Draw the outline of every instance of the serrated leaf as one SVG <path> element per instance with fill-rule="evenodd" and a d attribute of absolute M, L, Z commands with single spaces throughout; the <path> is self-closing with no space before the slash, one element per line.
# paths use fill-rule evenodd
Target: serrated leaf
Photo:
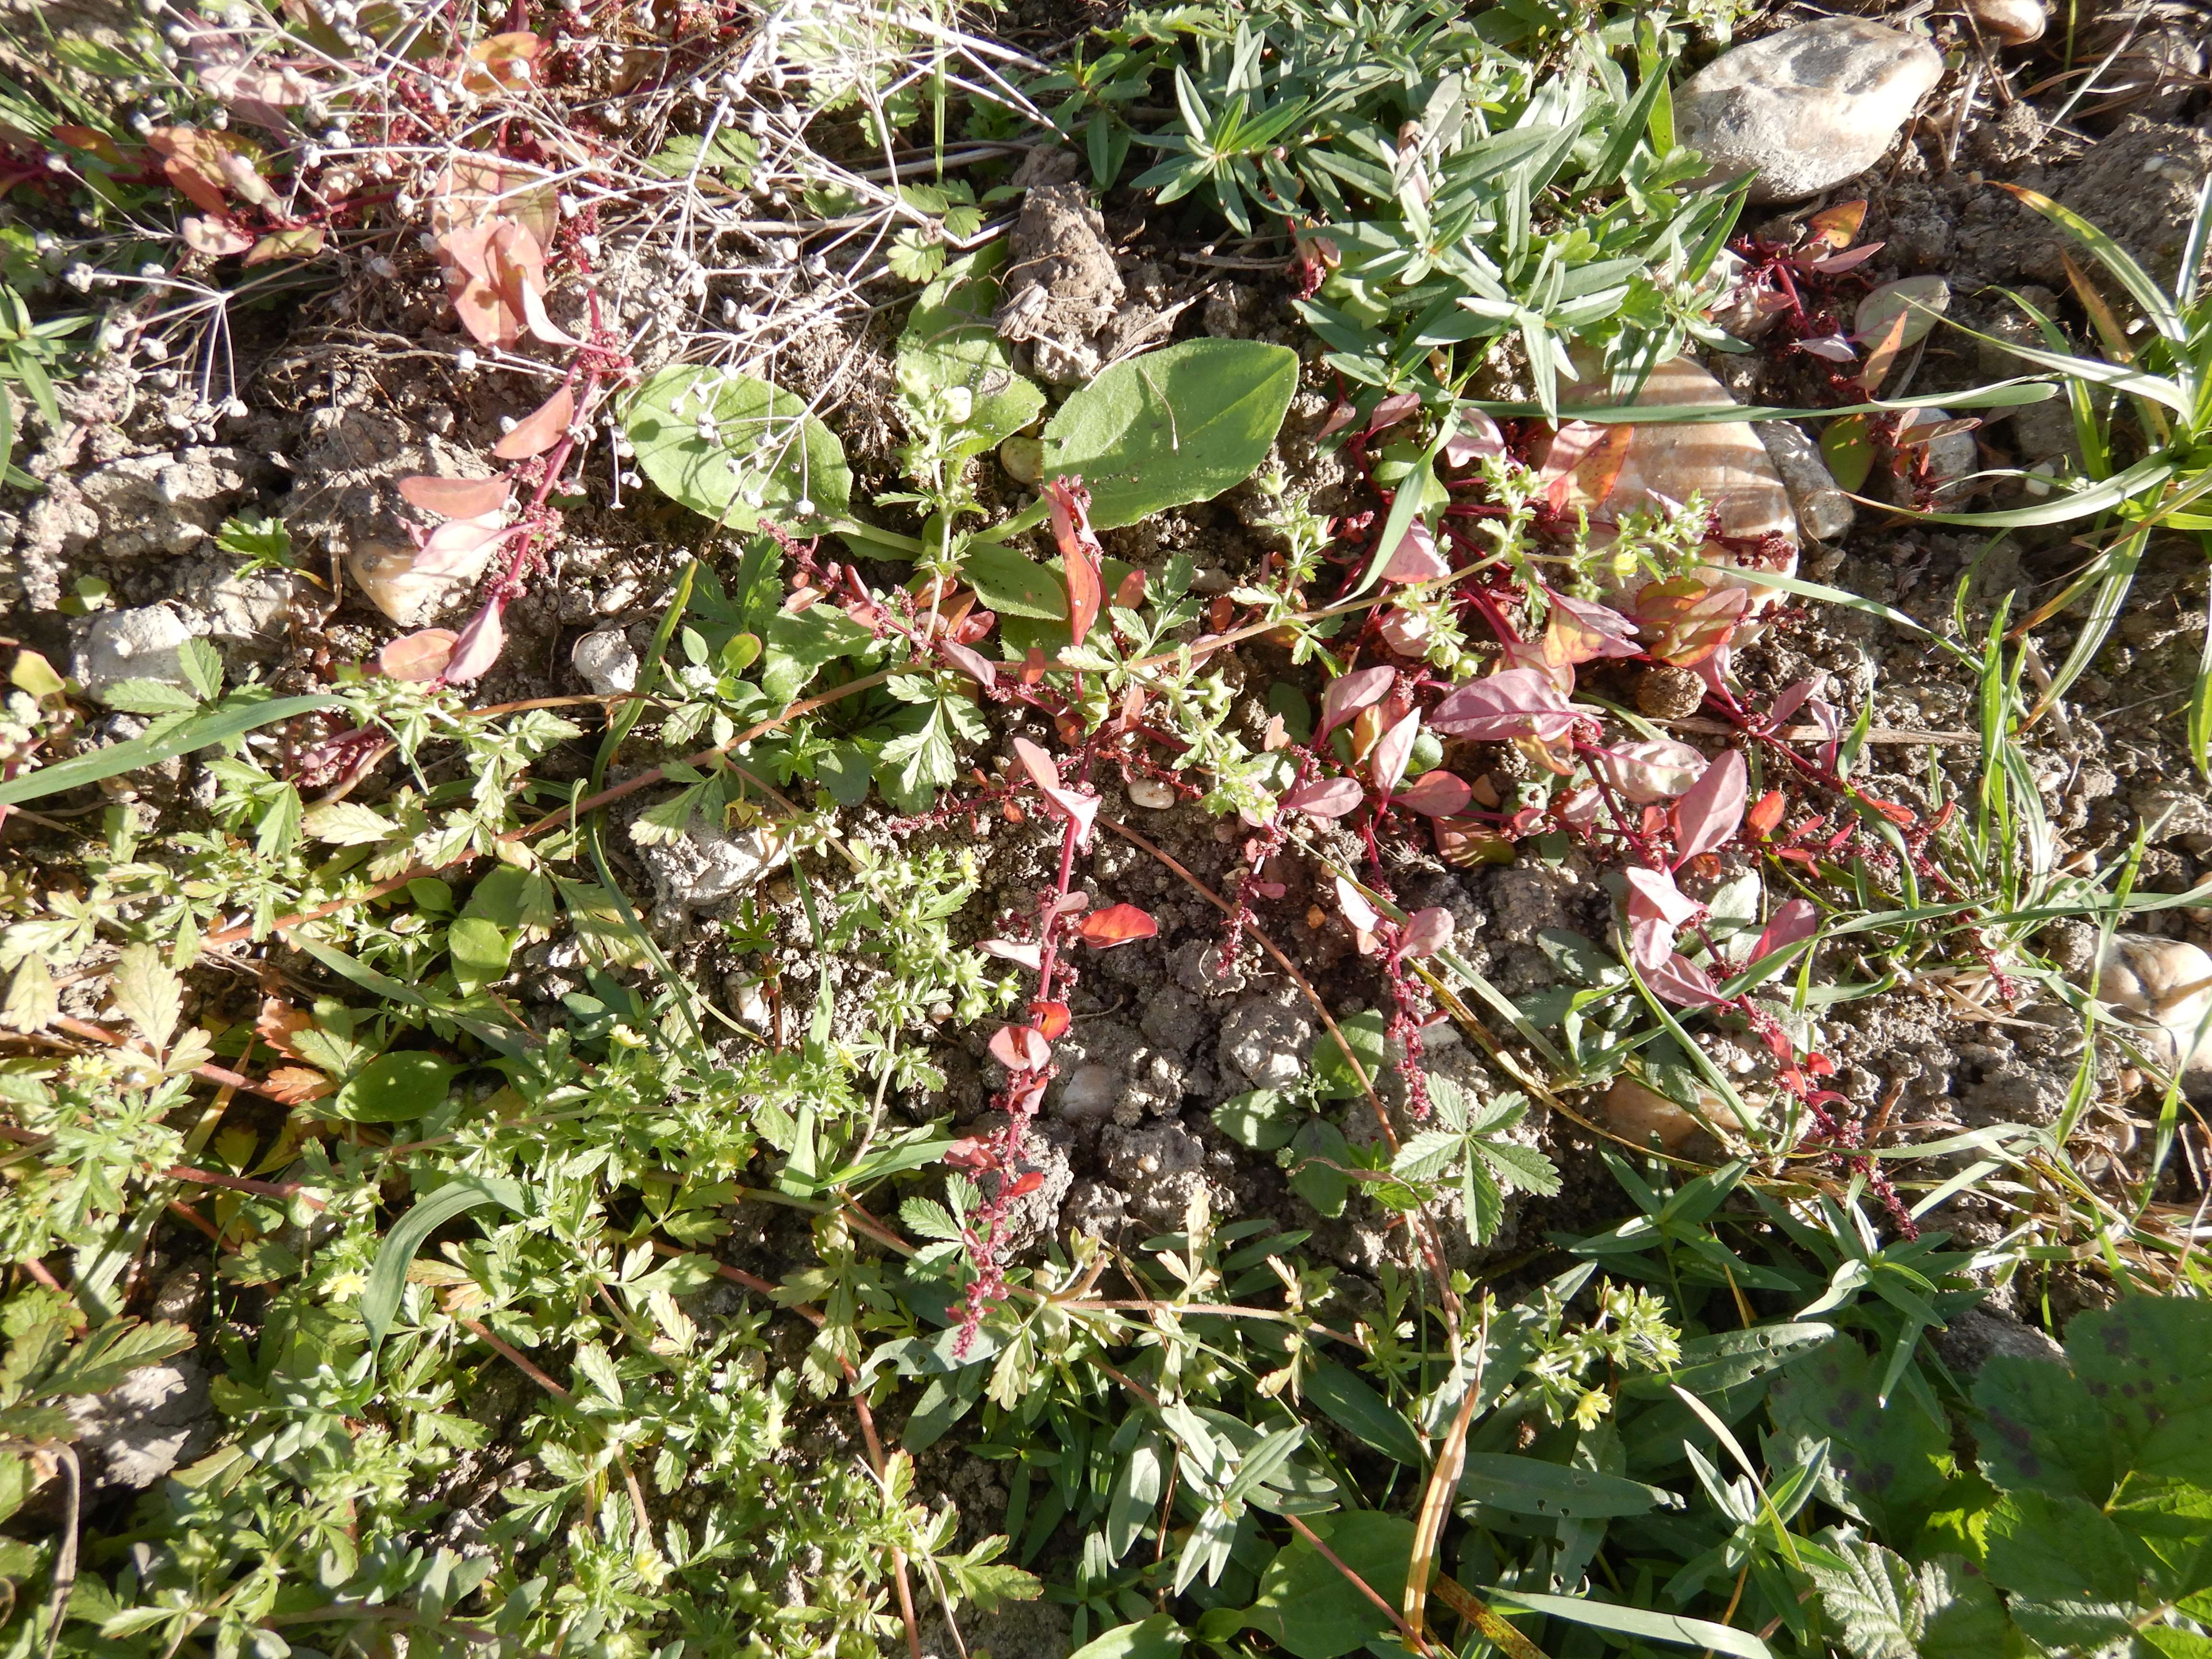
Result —
<path fill-rule="evenodd" d="M 181 1016 L 182 987 L 179 977 L 161 961 L 160 952 L 153 945 L 137 944 L 125 947 L 115 969 L 112 989 L 115 1009 L 132 1024 L 156 1051 L 165 1048 Z"/>
<path fill-rule="evenodd" d="M 398 826 L 370 807 L 348 801 L 321 802 L 306 810 L 300 827 L 314 840 L 337 845 L 369 845 L 382 842 L 392 834 Z"/>
<path fill-rule="evenodd" d="M 1422 1132 L 1401 1145 L 1393 1160 L 1390 1172 L 1402 1180 L 1426 1180 L 1442 1174 L 1452 1163 L 1454 1152 L 1462 1146 L 1462 1136 L 1451 1131 L 1439 1129 Z"/>
<path fill-rule="evenodd" d="M 42 1030 L 59 1013 L 58 991 L 48 966 L 42 956 L 33 954 L 27 956 L 11 978 L 4 1006 L 0 1007 L 0 1023 L 16 1031 L 30 1035 Z"/>

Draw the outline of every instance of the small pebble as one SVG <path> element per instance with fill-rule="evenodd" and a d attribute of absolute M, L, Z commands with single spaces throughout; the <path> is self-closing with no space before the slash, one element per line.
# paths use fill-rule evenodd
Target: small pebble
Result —
<path fill-rule="evenodd" d="M 2148 1052 L 2169 1067 L 2185 1051 L 2185 1073 L 2212 1071 L 2212 1034 L 2199 1041 L 2197 1032 L 2212 1005 L 2212 955 L 2185 941 L 2145 934 L 2118 933 L 2106 946 L 2097 989 L 2100 1000 L 2136 1017 L 2137 1023 L 2148 1027 Z"/>
<path fill-rule="evenodd" d="M 2022 45 L 2039 40 L 2045 33 L 2047 21 L 2045 10 L 2039 0 L 1968 0 L 1967 9 L 1980 29 L 2005 45 Z"/>
<path fill-rule="evenodd" d="M 1126 787 L 1128 798 L 1133 805 L 1151 811 L 1165 811 L 1176 804 L 1177 793 L 1171 785 L 1149 778 L 1139 778 L 1129 781 Z"/>
<path fill-rule="evenodd" d="M 1662 1151 L 1675 1151 L 1702 1130 L 1698 1121 L 1688 1111 L 1648 1086 L 1625 1077 L 1616 1080 L 1595 1103 L 1607 1126 L 1614 1133 L 1640 1146 L 1648 1146 L 1655 1137 Z M 1700 1089 L 1699 1110 L 1718 1127 L 1741 1129 L 1742 1126 L 1734 1109 L 1716 1092 Z"/>
<path fill-rule="evenodd" d="M 1041 482 L 1042 460 L 1041 441 L 1035 438 L 1017 435 L 1006 439 L 1000 447 L 999 454 L 1001 464 L 1009 475 L 1018 482 L 1034 487 Z"/>

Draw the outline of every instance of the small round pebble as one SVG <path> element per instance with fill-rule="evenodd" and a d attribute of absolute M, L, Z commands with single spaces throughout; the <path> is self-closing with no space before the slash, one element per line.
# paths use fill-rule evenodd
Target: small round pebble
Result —
<path fill-rule="evenodd" d="M 1176 790 L 1169 784 L 1148 778 L 1139 778 L 1130 781 L 1127 786 L 1127 793 L 1133 805 L 1147 810 L 1163 811 L 1173 806 L 1177 798 Z"/>

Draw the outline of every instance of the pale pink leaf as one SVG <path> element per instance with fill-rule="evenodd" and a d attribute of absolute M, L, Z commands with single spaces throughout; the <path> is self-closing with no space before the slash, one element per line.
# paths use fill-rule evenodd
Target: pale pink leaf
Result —
<path fill-rule="evenodd" d="M 1595 654 L 1604 659 L 1639 655 L 1642 647 L 1637 642 L 1635 623 L 1610 607 L 1554 592 L 1547 592 L 1552 604 L 1595 639 L 1590 643 Z"/>
<path fill-rule="evenodd" d="M 1439 769 L 1427 772 L 1393 796 L 1392 804 L 1429 817 L 1440 817 L 1456 816 L 1469 805 L 1473 794 L 1468 783 L 1456 775 Z"/>
<path fill-rule="evenodd" d="M 1347 426 L 1357 417 L 1357 407 L 1349 401 L 1340 400 L 1333 408 L 1328 418 L 1316 434 L 1316 439 L 1326 439 Z"/>
<path fill-rule="evenodd" d="M 1097 796 L 1083 794 L 1062 788 L 1049 788 L 1041 791 L 1060 815 L 1074 823 L 1077 829 L 1076 846 L 1086 849 L 1091 838 L 1093 823 L 1102 803 Z"/>
<path fill-rule="evenodd" d="M 1439 552 L 1433 536 L 1426 524 L 1416 517 L 1381 572 L 1381 580 L 1391 584 L 1404 584 L 1439 579 L 1449 575 L 1449 566 Z"/>
<path fill-rule="evenodd" d="M 521 304 L 527 330 L 532 337 L 548 345 L 579 348 L 584 343 L 559 327 L 550 317 L 536 283 L 526 277 L 520 284 Z"/>
<path fill-rule="evenodd" d="M 1683 860 L 1719 848 L 1733 838 L 1741 824 L 1747 803 L 1747 769 L 1742 754 L 1731 750 L 1721 756 L 1680 799 L 1674 808 L 1677 858 Z"/>
<path fill-rule="evenodd" d="M 1602 799 L 1601 793 L 1593 785 L 1586 785 L 1574 790 L 1558 804 L 1555 810 L 1561 821 L 1571 826 L 1587 828 L 1597 823 Z"/>
<path fill-rule="evenodd" d="M 437 628 L 421 630 L 388 641 L 379 653 L 378 665 L 381 672 L 393 679 L 411 682 L 427 682 L 439 678 L 451 659 L 458 636 L 450 629 Z"/>
<path fill-rule="evenodd" d="M 1317 818 L 1331 819 L 1343 817 L 1358 809 L 1364 798 L 1365 790 L 1357 779 L 1343 776 L 1302 782 L 1285 793 L 1281 803 L 1285 810 L 1302 812 Z"/>
<path fill-rule="evenodd" d="M 1019 942 L 994 939 L 980 941 L 977 948 L 988 954 L 1015 963 L 1033 971 L 1040 970 L 1042 964 L 1042 947 L 1037 942 Z"/>
<path fill-rule="evenodd" d="M 1692 788 L 1709 769 L 1705 757 L 1692 746 L 1666 738 L 1618 744 L 1589 757 L 1593 773 L 1631 802 L 1641 805 L 1672 799 Z"/>
<path fill-rule="evenodd" d="M 494 599 L 467 624 L 453 644 L 452 655 L 440 677 L 450 684 L 465 684 L 478 679 L 496 662 L 504 643 L 501 602 Z"/>
<path fill-rule="evenodd" d="M 1817 934 L 1820 921 L 1818 908 L 1808 900 L 1800 897 L 1790 900 L 1777 909 L 1751 949 L 1748 959 L 1752 963 Z"/>
<path fill-rule="evenodd" d="M 1827 362 L 1849 364 L 1856 361 L 1856 354 L 1849 341 L 1839 334 L 1801 340 L 1796 343 L 1797 349 Z"/>
<path fill-rule="evenodd" d="M 1430 907 L 1415 913 L 1407 925 L 1400 946 L 1401 954 L 1408 957 L 1427 957 L 1448 948 L 1454 936 L 1455 924 L 1451 912 L 1440 907 Z"/>
<path fill-rule="evenodd" d="M 1008 1024 L 1000 1028 L 989 1041 L 989 1052 L 1011 1073 L 1041 1071 L 1050 1061 L 1051 1051 L 1048 1041 L 1033 1026 Z"/>
<path fill-rule="evenodd" d="M 1376 930 L 1382 920 L 1379 914 L 1354 884 L 1340 876 L 1334 878 L 1335 890 L 1341 915 L 1358 931 L 1371 933 Z"/>
<path fill-rule="evenodd" d="M 1370 772 L 1376 787 L 1387 795 L 1402 778 L 1421 727 L 1421 715 L 1415 710 L 1392 726 L 1377 741 L 1370 757 Z"/>
<path fill-rule="evenodd" d="M 1769 731 L 1778 728 L 1802 707 L 1819 687 L 1819 682 L 1814 678 L 1806 678 L 1794 683 L 1776 696 L 1767 711 L 1766 717 Z"/>
<path fill-rule="evenodd" d="M 1717 984 L 1705 969 L 1676 953 L 1656 969 L 1645 971 L 1644 977 L 1651 990 L 1663 1000 L 1680 1006 L 1709 1006 L 1723 1005 L 1726 1001 Z"/>
<path fill-rule="evenodd" d="M 1027 738 L 1018 737 L 1012 740 L 1012 747 L 1016 757 L 1032 781 L 1042 790 L 1057 790 L 1061 785 L 1056 764 L 1047 752 Z"/>
<path fill-rule="evenodd" d="M 1476 411 L 1462 411 L 1455 416 L 1460 428 L 1446 440 L 1440 453 L 1448 466 L 1458 468 L 1480 459 L 1502 457 L 1506 450 L 1502 431 L 1490 416 Z"/>
<path fill-rule="evenodd" d="M 520 422 L 494 447 L 493 453 L 501 459 L 516 460 L 536 456 L 555 447 L 567 434 L 574 416 L 574 397 L 569 387 L 563 384 L 545 403 Z"/>
<path fill-rule="evenodd" d="M 480 519 L 501 514 L 508 503 L 512 482 L 505 477 L 460 478 L 417 475 L 400 478 L 397 487 L 403 500 L 424 511 L 451 520 Z"/>
<path fill-rule="evenodd" d="M 1315 737 L 1318 744 L 1338 726 L 1353 718 L 1360 710 L 1387 696 L 1395 680 L 1395 671 L 1389 666 L 1376 666 L 1353 672 L 1334 681 L 1323 696 L 1321 722 Z"/>
<path fill-rule="evenodd" d="M 1633 866 L 1622 872 L 1629 890 L 1628 910 L 1632 918 L 1656 917 L 1673 927 L 1679 927 L 1698 915 L 1705 908 L 1679 890 L 1671 876 L 1663 872 Z"/>
<path fill-rule="evenodd" d="M 1674 952 L 1677 929 L 1660 917 L 1648 915 L 1632 919 L 1629 929 L 1632 960 L 1639 969 L 1648 972 L 1662 965 Z"/>

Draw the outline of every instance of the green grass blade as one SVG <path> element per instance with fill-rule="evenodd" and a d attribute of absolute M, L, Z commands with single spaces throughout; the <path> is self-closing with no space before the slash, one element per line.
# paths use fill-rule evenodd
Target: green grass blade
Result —
<path fill-rule="evenodd" d="M 348 705 L 335 696 L 313 694 L 218 708 L 160 732 L 38 769 L 0 786 L 0 806 L 20 804 L 157 764 L 203 748 L 225 743 L 258 728 L 313 712 L 344 709 Z"/>
<path fill-rule="evenodd" d="M 2068 233 L 2119 281 L 2160 334 L 2179 346 L 2186 343 L 2187 330 L 2172 301 L 2142 267 L 2113 239 L 2066 207 L 2037 191 L 2013 185 L 2000 185 L 2017 199 Z"/>
<path fill-rule="evenodd" d="M 2039 699 L 2039 710 L 2059 700 L 2088 667 L 2117 622 L 2148 543 L 2148 528 L 2140 528 L 2100 557 L 2104 570 L 2091 609 L 2064 661 Z"/>

